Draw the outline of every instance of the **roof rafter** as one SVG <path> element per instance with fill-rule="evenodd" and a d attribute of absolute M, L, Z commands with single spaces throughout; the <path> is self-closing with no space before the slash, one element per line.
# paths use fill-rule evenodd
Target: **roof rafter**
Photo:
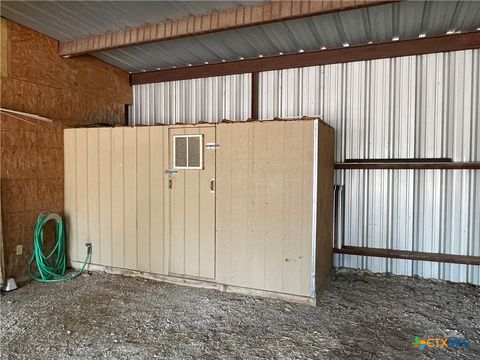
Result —
<path fill-rule="evenodd" d="M 183 37 L 228 30 L 286 20 L 335 12 L 401 1 L 403 0 L 335 0 L 325 0 L 321 1 L 310 0 L 306 1 L 271 1 L 214 12 L 206 14 L 171 20 L 155 24 L 149 24 L 138 27 L 100 34 L 84 38 L 60 42 L 59 47 L 59 54 L 64 57 L 74 56 L 99 51 L 173 39 Z"/>

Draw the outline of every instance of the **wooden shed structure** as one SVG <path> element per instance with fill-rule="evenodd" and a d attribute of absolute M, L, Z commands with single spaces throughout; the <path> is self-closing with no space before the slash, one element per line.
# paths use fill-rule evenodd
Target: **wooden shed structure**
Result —
<path fill-rule="evenodd" d="M 66 129 L 64 133 L 65 155 L 65 213 L 67 226 L 69 256 L 74 266 L 80 265 L 85 255 L 85 240 L 93 244 L 91 266 L 128 274 L 141 275 L 169 281 L 216 288 L 224 290 L 271 296 L 314 303 L 332 268 L 333 190 L 333 128 L 317 118 L 293 121 L 274 120 L 207 124 L 140 127 L 88 128 Z"/>
<path fill-rule="evenodd" d="M 155 359 L 296 359 L 405 358 L 454 356 L 480 359 L 480 29 L 480 0 L 225 0 L 76 1 L 0 0 L 0 323 L 0 357 L 10 359 L 123 358 Z M 435 316 L 425 315 L 434 306 Z"/>

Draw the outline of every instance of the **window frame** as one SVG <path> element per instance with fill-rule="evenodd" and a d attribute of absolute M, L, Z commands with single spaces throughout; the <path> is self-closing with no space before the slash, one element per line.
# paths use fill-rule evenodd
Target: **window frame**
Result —
<path fill-rule="evenodd" d="M 173 135 L 173 169 L 180 170 L 203 170 L 203 138 L 203 134 L 180 134 L 178 135 Z M 188 138 L 199 138 L 199 147 L 200 152 L 199 157 L 200 157 L 199 166 L 189 166 L 188 162 L 189 158 L 189 147 L 188 149 L 189 143 Z M 187 138 L 186 145 L 186 158 L 187 166 L 176 166 L 176 138 Z"/>

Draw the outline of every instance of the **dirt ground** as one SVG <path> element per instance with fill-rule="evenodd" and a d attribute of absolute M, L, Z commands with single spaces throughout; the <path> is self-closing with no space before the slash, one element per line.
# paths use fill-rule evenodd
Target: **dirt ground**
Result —
<path fill-rule="evenodd" d="M 7 359 L 141 359 L 162 358 L 185 359 L 249 359 L 254 358 L 287 359 L 319 358 L 332 359 L 438 359 L 456 358 L 469 359 L 480 359 L 480 287 L 405 277 L 377 275 L 347 270 L 337 272 L 317 307 L 288 303 L 278 300 L 249 297 L 134 278 L 96 273 L 85 274 L 71 282 L 56 284 L 29 283 L 19 289 L 1 297 L 1 357 Z M 421 352 L 410 343 L 416 337 L 459 337 L 470 339 L 470 348 L 461 350 L 425 348 Z"/>

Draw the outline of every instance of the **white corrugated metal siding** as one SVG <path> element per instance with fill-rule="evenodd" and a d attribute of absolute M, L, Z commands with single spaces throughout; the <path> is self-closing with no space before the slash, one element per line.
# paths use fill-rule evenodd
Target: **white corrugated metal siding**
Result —
<path fill-rule="evenodd" d="M 480 161 L 479 130 L 479 77 L 480 49 L 455 52 L 357 62 L 265 72 L 260 74 L 260 117 L 265 119 L 275 117 L 291 117 L 305 115 L 320 115 L 336 129 L 336 162 L 351 158 L 447 157 L 451 157 L 456 161 Z"/>
<path fill-rule="evenodd" d="M 259 112 L 262 119 L 308 115 L 321 115 L 336 131 L 336 161 L 341 162 L 350 158 L 399 158 L 448 157 L 456 161 L 480 161 L 480 50 L 463 51 L 264 72 L 260 74 Z M 340 219 L 336 228 L 337 244 L 480 256 L 480 172 L 471 170 L 337 170 L 335 183 L 342 186 L 338 193 Z M 136 124 L 212 121 L 224 119 L 245 120 L 250 116 L 251 77 L 247 74 L 231 76 L 134 86 L 135 98 L 133 117 Z M 415 261 L 335 255 L 336 266 L 355 267 L 374 271 L 427 277 L 480 284 L 480 267 Z"/>
<path fill-rule="evenodd" d="M 344 238 L 339 240 L 345 245 L 467 255 L 480 255 L 480 175 L 473 170 L 348 170 L 344 175 L 338 172 L 337 182 L 344 184 L 343 229 Z M 353 256 L 336 256 L 336 265 L 366 269 L 374 271 L 435 278 L 480 284 L 479 267 L 462 265 L 441 264 L 428 262 L 385 259 Z"/>
<path fill-rule="evenodd" d="M 244 120 L 250 117 L 251 111 L 251 74 L 241 74 L 197 79 L 138 85 L 133 85 L 134 101 L 129 124 L 144 125 L 204 122 L 216 122 L 223 119 L 236 120 Z"/>
<path fill-rule="evenodd" d="M 449 157 L 456 161 L 480 161 L 480 131 L 479 104 L 480 50 L 463 51 L 266 72 L 261 74 L 260 91 L 260 113 L 262 118 L 320 115 L 336 129 L 336 161 L 341 162 L 349 158 L 396 158 Z M 339 244 L 370 247 L 480 256 L 480 172 L 472 170 L 340 170 L 336 172 L 336 185 L 343 185 L 340 195 L 340 219 L 337 230 Z M 335 255 L 335 265 L 370 270 L 480 284 L 480 267 L 473 266 L 341 255 Z"/>

